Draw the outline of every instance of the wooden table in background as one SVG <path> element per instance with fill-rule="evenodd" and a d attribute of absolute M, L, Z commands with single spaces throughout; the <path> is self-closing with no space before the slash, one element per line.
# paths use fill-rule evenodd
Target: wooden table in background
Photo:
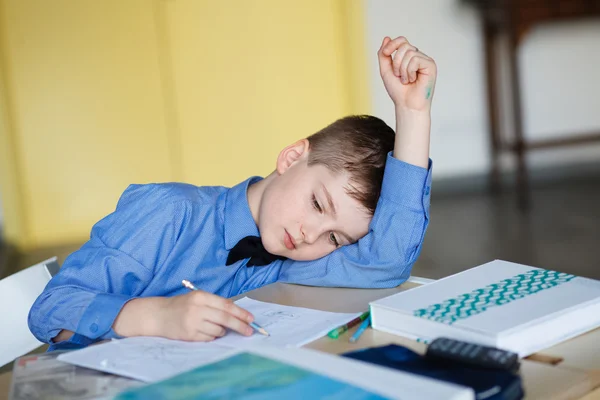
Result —
<path fill-rule="evenodd" d="M 526 152 L 533 150 L 563 147 L 600 141 L 600 132 L 589 132 L 545 140 L 527 140 L 524 136 L 523 131 L 521 95 L 521 82 L 517 62 L 517 49 L 527 32 L 535 25 L 600 17 L 600 0 L 462 0 L 476 7 L 480 12 L 483 30 L 488 103 L 488 115 L 490 123 L 490 139 L 492 156 L 491 187 L 496 193 L 500 188 L 500 155 L 505 151 L 515 156 L 517 161 L 517 191 L 520 208 L 526 209 L 529 204 L 529 190 L 526 160 Z M 505 116 L 512 116 L 512 127 L 508 130 L 509 137 L 503 139 L 500 134 L 500 125 L 502 97 L 498 83 L 499 78 L 498 70 L 501 58 L 508 60 L 510 67 L 510 78 L 507 86 L 510 90 L 511 102 Z M 499 39 L 504 37 L 508 39 L 508 49 L 500 56 Z"/>

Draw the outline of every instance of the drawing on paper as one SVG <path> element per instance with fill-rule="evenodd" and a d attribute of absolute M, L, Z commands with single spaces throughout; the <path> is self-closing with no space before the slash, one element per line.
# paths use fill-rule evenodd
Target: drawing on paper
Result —
<path fill-rule="evenodd" d="M 264 328 L 275 325 L 281 322 L 289 321 L 299 319 L 300 315 L 289 312 L 278 310 L 268 310 L 261 313 L 262 317 L 263 316 L 269 319 L 265 322 L 261 323 L 261 326 Z"/>
<path fill-rule="evenodd" d="M 216 359 L 228 350 L 221 347 L 196 343 L 189 343 L 173 341 L 160 338 L 159 340 L 155 340 L 147 343 L 139 343 L 131 342 L 127 343 L 125 351 L 121 352 L 120 357 L 113 357 L 105 362 L 101 367 L 108 369 L 128 370 L 140 365 L 140 363 L 147 365 L 160 365 L 163 371 L 171 371 L 175 373 L 198 366 L 198 361 L 199 357 L 206 360 Z"/>
<path fill-rule="evenodd" d="M 279 310 L 269 310 L 264 312 L 261 314 L 270 318 L 285 319 L 297 319 L 298 315 L 293 313 Z"/>
<path fill-rule="evenodd" d="M 288 346 L 299 346 L 309 342 L 325 334 L 333 328 L 347 322 L 356 316 L 354 313 L 350 314 L 333 313 L 323 311 L 261 302 L 247 298 L 242 298 L 235 303 L 252 313 L 255 317 L 255 322 L 267 330 L 270 335 L 267 337 L 256 333 L 249 337 L 243 336 L 233 331 L 228 332 L 225 336 L 216 340 L 215 344 L 239 348 L 254 343 Z"/>
<path fill-rule="evenodd" d="M 171 345 L 171 344 L 157 341 L 149 344 L 139 343 L 127 343 L 127 351 L 122 352 L 120 356 L 121 357 L 103 360 L 102 365 L 103 368 L 118 369 L 126 369 L 140 364 L 140 362 L 147 363 L 158 363 L 164 367 L 173 370 L 180 370 L 182 364 L 190 359 L 190 350 L 186 348 Z"/>

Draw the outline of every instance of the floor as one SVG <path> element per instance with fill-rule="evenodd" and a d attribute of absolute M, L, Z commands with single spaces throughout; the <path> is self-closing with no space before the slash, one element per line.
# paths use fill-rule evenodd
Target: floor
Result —
<path fill-rule="evenodd" d="M 500 259 L 573 274 L 600 280 L 600 176 L 576 180 L 539 184 L 531 190 L 531 209 L 527 212 L 522 212 L 517 208 L 514 193 L 505 193 L 496 197 L 486 193 L 459 195 L 432 197 L 430 226 L 428 230 L 421 254 L 413 269 L 413 275 L 437 279 L 495 259 Z"/>
<path fill-rule="evenodd" d="M 517 209 L 513 192 L 494 197 L 487 193 L 453 194 L 436 195 L 434 186 L 432 198 L 430 223 L 421 254 L 413 269 L 413 275 L 437 279 L 495 259 L 501 259 L 593 278 L 600 279 L 600 176 L 576 180 L 539 184 L 532 191 L 532 206 L 529 212 L 523 213 Z M 19 269 L 56 255 L 61 263 L 65 257 L 81 245 L 77 243 L 53 248 L 41 249 L 22 255 L 0 248 L 0 277 L 6 276 Z"/>

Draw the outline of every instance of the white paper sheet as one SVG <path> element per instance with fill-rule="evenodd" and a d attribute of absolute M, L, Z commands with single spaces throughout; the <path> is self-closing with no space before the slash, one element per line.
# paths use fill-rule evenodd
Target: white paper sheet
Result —
<path fill-rule="evenodd" d="M 215 344 L 234 347 L 247 347 L 255 344 L 277 346 L 289 346 L 298 347 L 326 335 L 330 330 L 342 325 L 357 317 L 361 313 L 336 313 L 304 308 L 287 306 L 259 301 L 245 297 L 235 302 L 236 304 L 252 313 L 255 318 L 255 322 L 264 328 L 271 335 L 267 337 L 257 332 L 249 338 L 230 331 L 225 336 L 214 341 Z"/>
<path fill-rule="evenodd" d="M 186 342 L 154 337 L 134 337 L 113 341 L 62 354 L 58 357 L 59 361 L 148 382 L 158 381 L 186 371 L 221 359 L 237 353 L 237 350 L 217 345 L 213 343 Z"/>
<path fill-rule="evenodd" d="M 255 321 L 268 331 L 271 336 L 266 337 L 256 332 L 250 338 L 229 331 L 225 336 L 210 343 L 198 343 L 178 341 L 152 337 L 136 337 L 116 340 L 60 355 L 58 360 L 76 365 L 149 382 L 161 380 L 202 365 L 208 364 L 237 353 L 236 349 L 256 345 L 287 346 L 301 346 L 326 334 L 332 329 L 346 323 L 360 314 L 356 313 L 335 313 L 303 308 L 285 306 L 253 300 L 245 297 L 235 303 L 251 312 L 255 317 Z"/>

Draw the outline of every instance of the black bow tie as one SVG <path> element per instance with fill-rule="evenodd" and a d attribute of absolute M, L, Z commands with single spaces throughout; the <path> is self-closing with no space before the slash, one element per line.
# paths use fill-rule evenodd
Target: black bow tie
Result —
<path fill-rule="evenodd" d="M 259 236 L 247 236 L 239 241 L 230 251 L 225 265 L 230 265 L 240 260 L 248 258 L 247 267 L 256 266 L 264 266 L 276 260 L 285 260 L 286 257 L 274 255 L 268 252 L 264 247 Z"/>

